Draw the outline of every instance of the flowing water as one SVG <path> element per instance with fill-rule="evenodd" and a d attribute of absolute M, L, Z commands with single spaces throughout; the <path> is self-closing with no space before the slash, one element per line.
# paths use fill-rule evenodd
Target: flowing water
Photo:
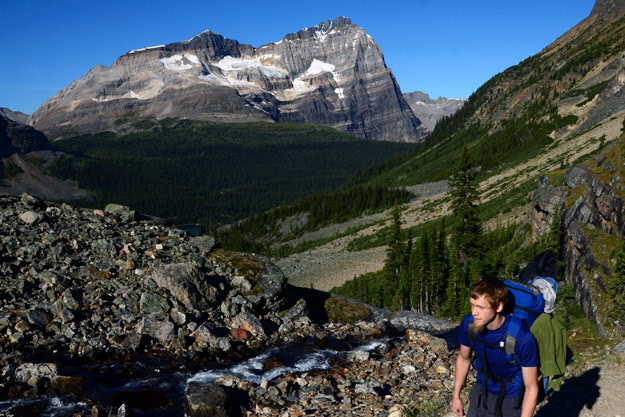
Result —
<path fill-rule="evenodd" d="M 234 376 L 258 385 L 264 380 L 270 380 L 287 373 L 294 374 L 318 370 L 328 369 L 340 351 L 328 349 L 322 349 L 309 345 L 285 345 L 272 348 L 253 358 L 233 365 L 219 366 L 193 374 L 171 371 L 172 366 L 166 367 L 144 362 L 134 364 L 129 372 L 128 366 L 120 365 L 104 366 L 94 371 L 87 371 L 81 368 L 61 369 L 60 373 L 84 377 L 84 389 L 88 397 L 112 411 L 111 415 L 120 417 L 131 410 L 128 415 L 144 417 L 164 417 L 184 415 L 184 393 L 188 382 L 192 381 L 213 382 L 222 376 Z M 90 406 L 82 402 L 72 402 L 66 398 L 50 397 L 24 398 L 0 402 L 0 416 L 32 416 L 59 417 L 90 412 Z M 372 351 L 389 339 L 385 338 L 359 345 L 354 351 Z M 264 371 L 266 362 L 271 359 L 280 366 Z"/>

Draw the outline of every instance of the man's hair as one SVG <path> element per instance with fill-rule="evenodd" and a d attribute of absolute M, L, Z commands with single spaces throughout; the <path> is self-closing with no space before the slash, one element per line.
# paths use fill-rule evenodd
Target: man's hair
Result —
<path fill-rule="evenodd" d="M 474 283 L 470 290 L 470 296 L 473 300 L 485 295 L 492 309 L 496 309 L 501 301 L 505 307 L 508 299 L 508 289 L 499 279 L 493 278 L 481 278 Z"/>

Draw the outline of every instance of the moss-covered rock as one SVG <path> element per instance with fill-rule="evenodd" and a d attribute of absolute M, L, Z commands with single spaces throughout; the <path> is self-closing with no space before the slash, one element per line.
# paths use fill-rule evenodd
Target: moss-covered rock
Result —
<path fill-rule="evenodd" d="M 353 302 L 341 297 L 333 296 L 326 300 L 324 306 L 326 310 L 329 320 L 340 323 L 349 323 L 365 319 L 371 315 L 371 309 L 363 305 Z"/>

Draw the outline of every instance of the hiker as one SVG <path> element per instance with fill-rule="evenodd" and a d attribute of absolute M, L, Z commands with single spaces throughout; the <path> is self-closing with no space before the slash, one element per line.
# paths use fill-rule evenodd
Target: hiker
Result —
<path fill-rule="evenodd" d="M 474 366 L 477 371 L 477 382 L 470 391 L 468 417 L 529 417 L 533 415 L 536 407 L 539 389 L 538 382 L 538 354 L 536 342 L 525 321 L 515 319 L 504 312 L 508 299 L 508 288 L 499 279 L 483 278 L 475 283 L 470 290 L 471 314 L 464 317 L 460 326 L 459 335 L 460 348 L 456 363 L 454 391 L 451 404 L 452 410 L 457 416 L 463 416 L 463 405 L 460 394 L 471 364 L 471 353 L 475 350 L 475 362 Z M 506 354 L 508 340 L 506 336 L 513 321 L 513 327 L 518 326 L 518 334 L 512 348 L 512 353 Z"/>

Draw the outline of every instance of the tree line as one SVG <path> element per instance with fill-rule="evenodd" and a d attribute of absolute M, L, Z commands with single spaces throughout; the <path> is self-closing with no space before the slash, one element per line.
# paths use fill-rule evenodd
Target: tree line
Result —
<path fill-rule="evenodd" d="M 479 198 L 476 187 L 477 170 L 466 146 L 456 164 L 454 173 L 449 179 L 451 190 L 453 215 L 451 222 L 437 221 L 422 229 L 413 237 L 408 230 L 402 229 L 401 210 L 397 204 L 391 212 L 391 229 L 383 270 L 360 276 L 330 291 L 356 298 L 375 306 L 392 310 L 409 310 L 457 319 L 468 313 L 470 309 L 468 291 L 473 282 L 483 275 L 504 278 L 512 278 L 520 272 L 519 265 L 548 248 L 559 254 L 560 244 L 560 218 L 554 220 L 551 231 L 538 241 L 530 245 L 523 245 L 524 238 L 515 225 L 501 227 L 489 233 L 484 233 L 479 216 Z"/>

